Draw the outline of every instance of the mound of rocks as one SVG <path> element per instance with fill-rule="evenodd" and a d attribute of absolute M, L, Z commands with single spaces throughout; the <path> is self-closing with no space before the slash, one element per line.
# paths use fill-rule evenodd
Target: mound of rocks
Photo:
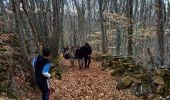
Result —
<path fill-rule="evenodd" d="M 147 97 L 151 94 L 154 94 L 150 97 L 153 98 L 156 96 L 165 97 L 169 97 L 170 95 L 170 69 L 166 68 L 163 68 L 151 69 L 141 65 L 136 64 L 134 59 L 132 58 L 134 57 L 121 57 L 115 56 L 103 55 L 98 57 L 97 56 L 96 60 L 101 61 L 104 68 L 104 69 L 109 68 L 113 71 L 112 72 L 111 74 L 113 77 L 117 82 L 117 89 L 130 89 L 134 94 L 138 96 Z"/>

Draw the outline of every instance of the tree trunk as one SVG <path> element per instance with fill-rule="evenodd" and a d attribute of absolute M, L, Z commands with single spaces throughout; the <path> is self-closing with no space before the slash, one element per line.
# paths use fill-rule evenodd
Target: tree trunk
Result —
<path fill-rule="evenodd" d="M 116 55 L 119 56 L 120 54 L 121 38 L 121 30 L 119 26 L 117 27 L 116 28 L 116 49 L 115 47 L 116 51 Z M 112 1 L 114 6 L 114 11 L 115 13 L 119 13 L 118 10 L 118 1 L 116 0 L 114 1 Z"/>
<path fill-rule="evenodd" d="M 100 25 L 102 37 L 102 53 L 105 54 L 107 53 L 106 48 L 106 41 L 105 34 L 106 34 L 104 29 L 104 25 L 102 24 L 104 24 L 103 11 L 103 0 L 98 0 L 99 6 L 99 13 L 100 21 Z"/>
<path fill-rule="evenodd" d="M 22 4 L 22 7 L 24 11 L 26 16 L 28 19 L 28 21 L 32 30 L 32 34 L 33 34 L 36 45 L 37 48 L 40 53 L 39 49 L 40 51 L 40 49 L 36 35 L 36 31 L 33 23 L 29 15 L 28 14 L 24 0 L 20 0 Z"/>
<path fill-rule="evenodd" d="M 78 33 L 80 38 L 79 39 L 80 43 L 78 44 L 82 44 L 86 42 L 86 35 L 85 32 L 86 34 L 85 29 L 85 12 L 84 1 L 82 0 L 81 4 L 79 4 L 79 1 L 75 0 L 74 1 L 74 3 L 76 7 L 78 16 Z"/>
<path fill-rule="evenodd" d="M 20 20 L 19 15 L 19 9 L 18 5 L 20 5 L 20 2 L 17 0 L 11 0 L 12 2 L 12 9 L 14 13 L 15 21 L 15 25 L 16 29 L 15 27 L 17 35 L 19 40 L 20 46 L 22 49 L 22 55 L 23 53 L 26 61 L 30 61 L 30 58 L 28 54 L 27 53 L 26 45 L 25 44 L 22 33 L 21 32 L 21 27 L 19 26 L 21 26 L 20 22 L 19 18 Z"/>
<path fill-rule="evenodd" d="M 1 0 L 0 1 L 0 12 L 1 10 L 0 15 L 0 22 L 2 19 L 2 24 L 3 23 L 1 28 L 2 28 L 0 31 L 0 32 L 4 32 L 7 31 L 8 27 L 7 29 L 6 23 L 8 23 L 6 21 L 8 16 L 7 15 L 5 10 L 5 6 L 3 2 L 5 1 Z M 1 17 L 2 15 L 2 18 Z"/>
<path fill-rule="evenodd" d="M 63 19 L 64 11 L 64 4 L 65 0 L 62 0 L 61 13 L 60 17 L 61 17 L 60 21 L 61 25 L 61 47 L 64 47 L 64 37 L 63 32 L 64 34 L 63 25 L 63 21 L 64 17 Z"/>
<path fill-rule="evenodd" d="M 132 21 L 133 13 L 133 0 L 128 0 L 127 3 L 127 12 L 128 10 L 127 15 L 128 20 L 129 18 L 128 32 L 128 47 L 127 45 L 128 51 L 128 56 L 133 56 L 133 44 L 132 46 L 133 40 L 133 25 Z"/>
<path fill-rule="evenodd" d="M 155 22 L 156 20 L 156 30 L 158 45 L 158 53 L 159 55 L 158 56 L 160 60 L 160 64 L 163 65 L 164 65 L 164 26 L 165 22 L 164 19 L 165 21 L 164 16 L 164 12 L 163 8 L 164 2 L 161 0 L 156 0 L 155 3 L 156 9 L 155 7 L 156 18 Z"/>
<path fill-rule="evenodd" d="M 53 6 L 54 15 L 52 16 L 54 16 L 53 23 L 53 31 L 51 44 L 52 54 L 53 58 L 56 58 L 58 56 L 59 52 L 60 39 L 61 35 L 61 28 L 62 24 L 61 21 L 61 17 L 62 17 L 64 16 L 60 16 L 60 12 L 62 3 L 62 0 L 52 0 Z"/>
<path fill-rule="evenodd" d="M 87 5 L 88 13 L 87 17 L 88 16 L 87 20 L 88 18 L 87 30 L 89 31 L 87 31 L 89 35 L 91 32 L 91 0 L 87 0 Z"/>

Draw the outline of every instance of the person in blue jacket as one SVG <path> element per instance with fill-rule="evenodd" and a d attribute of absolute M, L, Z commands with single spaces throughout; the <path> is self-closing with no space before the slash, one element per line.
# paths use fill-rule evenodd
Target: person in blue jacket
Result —
<path fill-rule="evenodd" d="M 35 72 L 35 78 L 36 82 L 40 89 L 42 93 L 42 100 L 49 100 L 50 92 L 49 79 L 51 76 L 51 74 L 49 72 L 51 65 L 49 60 L 50 56 L 50 52 L 51 53 L 49 48 L 43 48 L 42 53 L 42 55 L 39 55 L 33 59 L 32 64 L 34 66 Z"/>

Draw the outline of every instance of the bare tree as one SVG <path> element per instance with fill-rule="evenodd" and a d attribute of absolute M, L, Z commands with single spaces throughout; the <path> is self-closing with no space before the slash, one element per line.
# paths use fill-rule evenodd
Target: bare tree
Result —
<path fill-rule="evenodd" d="M 158 42 L 158 52 L 160 60 L 160 64 L 163 65 L 164 65 L 164 26 L 165 22 L 164 15 L 164 6 L 163 8 L 164 4 L 163 0 L 157 0 L 155 1 L 155 5 L 156 9 L 155 7 L 156 17 L 156 31 Z"/>
<path fill-rule="evenodd" d="M 21 4 L 20 3 L 18 0 L 12 0 L 12 9 L 14 13 L 15 21 L 16 31 L 18 38 L 20 42 L 20 47 L 22 48 L 22 52 L 24 56 L 26 61 L 29 61 L 30 59 L 30 57 L 27 52 L 26 45 L 23 38 L 23 34 L 21 32 L 21 26 L 20 28 L 21 24 L 21 21 L 18 19 L 20 19 L 19 14 L 19 6 L 17 6 Z"/>
<path fill-rule="evenodd" d="M 102 51 L 105 55 L 106 51 L 107 53 L 106 48 L 106 41 L 105 36 L 106 38 L 105 34 L 106 35 L 104 28 L 104 19 L 103 15 L 104 9 L 104 4 L 103 0 L 98 0 L 99 6 L 99 15 L 100 21 L 100 25 L 102 36 Z"/>
<path fill-rule="evenodd" d="M 85 0 L 81 0 L 81 3 L 80 0 L 74 0 L 74 3 L 77 11 L 78 19 L 78 31 L 79 35 L 80 39 L 79 37 L 80 41 L 79 39 L 80 43 L 78 44 L 83 44 L 86 40 L 85 24 L 86 23 L 85 20 Z"/>
<path fill-rule="evenodd" d="M 127 3 L 127 16 L 129 20 L 128 31 L 128 55 L 131 56 L 133 55 L 133 45 L 132 47 L 133 39 L 133 25 L 132 21 L 134 20 L 132 20 L 133 14 L 133 0 L 128 0 Z"/>
<path fill-rule="evenodd" d="M 62 14 L 61 13 L 63 9 L 61 8 L 65 6 L 62 6 L 63 3 L 61 2 L 64 0 L 54 0 L 52 1 L 53 5 L 53 18 L 54 16 L 53 23 L 53 31 L 51 44 L 52 54 L 54 58 L 58 56 L 59 51 L 60 37 L 61 39 L 62 29 L 62 22 L 61 24 L 62 20 L 61 22 L 63 16 L 61 16 Z"/>

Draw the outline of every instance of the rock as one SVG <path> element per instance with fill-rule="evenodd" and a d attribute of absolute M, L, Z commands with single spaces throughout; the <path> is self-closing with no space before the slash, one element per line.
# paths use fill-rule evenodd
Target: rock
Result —
<path fill-rule="evenodd" d="M 143 76 L 143 74 L 139 74 L 141 73 L 137 74 L 133 74 L 133 77 L 137 79 L 141 79 Z"/>
<path fill-rule="evenodd" d="M 148 94 L 146 99 L 148 100 L 152 100 L 153 99 L 155 95 L 153 94 Z"/>
<path fill-rule="evenodd" d="M 156 69 L 155 72 L 156 75 L 164 76 L 168 73 L 170 73 L 170 71 L 168 69 L 164 68 L 158 68 L 160 69 Z"/>
<path fill-rule="evenodd" d="M 125 60 L 121 61 L 124 63 L 128 62 L 129 63 L 134 63 L 135 62 L 133 58 L 134 57 L 125 57 Z"/>
<path fill-rule="evenodd" d="M 0 45 L 4 45 L 5 44 L 1 39 L 0 41 Z"/>
<path fill-rule="evenodd" d="M 165 82 L 164 81 L 162 77 L 158 75 L 154 77 L 154 81 L 153 82 L 160 85 L 164 85 Z"/>
<path fill-rule="evenodd" d="M 165 84 L 166 84 L 170 86 L 170 77 L 165 76 L 163 77 Z"/>
<path fill-rule="evenodd" d="M 162 100 L 160 95 L 156 95 L 153 97 L 152 98 L 151 100 Z"/>
<path fill-rule="evenodd" d="M 112 66 L 111 62 L 104 59 L 102 62 L 102 66 L 104 67 L 108 67 Z"/>
<path fill-rule="evenodd" d="M 142 82 L 142 80 L 141 79 L 137 79 L 133 78 L 133 82 L 139 84 L 143 83 Z"/>
<path fill-rule="evenodd" d="M 155 72 L 156 75 L 160 75 L 161 74 L 161 70 L 160 69 L 156 69 Z"/>
<path fill-rule="evenodd" d="M 170 69 L 167 68 L 169 67 L 164 67 L 156 69 L 157 70 L 152 70 L 147 67 L 141 66 L 143 65 L 136 64 L 134 58 L 132 57 L 124 57 L 107 55 L 103 55 L 99 57 L 102 62 L 102 65 L 107 68 L 109 67 L 110 68 L 113 70 L 111 74 L 116 81 L 118 82 L 116 86 L 117 89 L 125 89 L 130 87 L 130 89 L 134 89 L 138 96 L 142 96 L 146 95 L 147 98 L 150 93 L 154 93 L 154 95 L 149 98 L 151 98 L 150 100 L 156 96 L 157 100 L 159 95 L 164 97 L 170 95 Z"/>
<path fill-rule="evenodd" d="M 116 88 L 119 89 L 125 89 L 129 87 L 133 82 L 133 79 L 131 77 L 127 76 L 128 77 L 124 77 L 117 85 Z"/>
<path fill-rule="evenodd" d="M 121 63 L 122 62 L 116 61 L 112 61 L 112 68 L 115 69 L 113 68 L 118 68 Z"/>
<path fill-rule="evenodd" d="M 157 90 L 156 88 L 156 93 L 161 94 L 163 94 L 165 91 L 164 87 L 162 86 L 164 85 L 158 85 Z"/>
<path fill-rule="evenodd" d="M 150 84 L 146 82 L 145 83 L 144 82 L 138 83 L 137 82 L 136 86 L 132 87 L 135 88 L 134 92 L 135 90 L 135 95 L 140 96 L 148 97 L 147 96 L 150 91 L 151 91 L 150 88 Z"/>
<path fill-rule="evenodd" d="M 130 64 L 128 70 L 131 72 L 138 74 L 139 72 L 139 71 L 143 70 L 142 66 L 138 65 L 136 65 Z"/>
<path fill-rule="evenodd" d="M 130 63 L 123 63 L 123 67 L 124 66 L 127 68 L 131 67 L 132 64 Z"/>
<path fill-rule="evenodd" d="M 140 74 L 134 74 L 131 76 L 138 80 L 140 79 L 142 81 L 148 80 L 147 76 L 145 75 L 147 74 L 142 74 L 138 73 Z"/>
<path fill-rule="evenodd" d="M 118 75 L 122 76 L 124 73 L 125 69 L 121 68 L 116 68 L 115 70 L 114 68 L 111 74 L 113 76 Z"/>
<path fill-rule="evenodd" d="M 0 82 L 5 81 L 3 80 L 7 80 L 7 77 L 5 76 L 1 76 L 0 78 Z"/>
<path fill-rule="evenodd" d="M 0 48 L 0 50 L 1 52 L 6 51 L 8 51 L 4 48 Z"/>

